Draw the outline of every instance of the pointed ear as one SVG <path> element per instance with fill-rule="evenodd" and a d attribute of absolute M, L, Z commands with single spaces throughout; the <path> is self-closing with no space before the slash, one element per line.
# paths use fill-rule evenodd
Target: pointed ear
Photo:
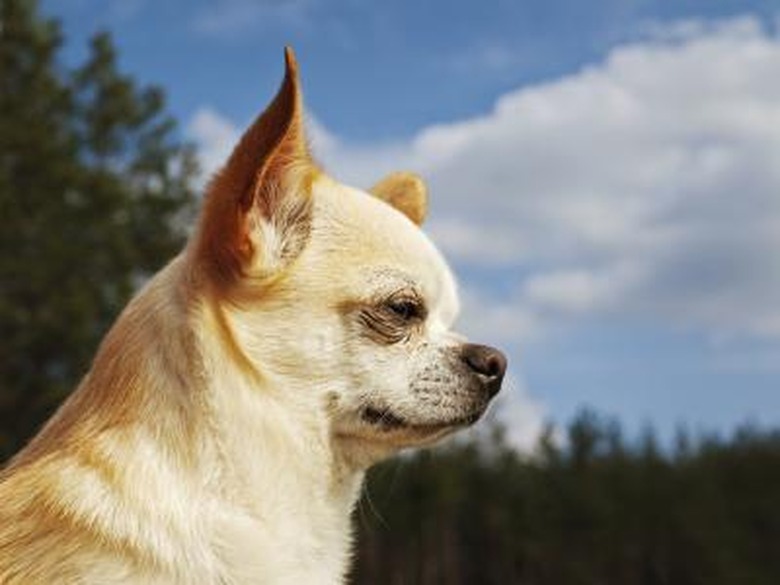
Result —
<path fill-rule="evenodd" d="M 309 154 L 304 131 L 302 104 L 297 64 L 292 50 L 285 48 L 286 70 L 284 80 L 273 101 L 244 134 L 221 171 L 216 174 L 208 187 L 198 232 L 196 253 L 210 274 L 222 283 L 230 283 L 242 276 L 270 276 L 283 267 L 302 250 L 308 238 L 311 218 L 311 186 L 317 170 Z"/>
<path fill-rule="evenodd" d="M 398 210 L 405 215 L 418 226 L 422 224 L 425 218 L 427 210 L 427 189 L 423 180 L 415 174 L 406 172 L 398 172 L 390 174 L 372 187 L 369 192 Z"/>

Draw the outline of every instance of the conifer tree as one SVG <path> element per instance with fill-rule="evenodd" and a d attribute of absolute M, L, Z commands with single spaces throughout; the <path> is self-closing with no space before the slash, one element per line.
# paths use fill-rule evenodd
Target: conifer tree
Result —
<path fill-rule="evenodd" d="M 136 287 L 180 248 L 184 235 L 182 226 L 192 204 L 193 158 L 189 148 L 177 139 L 173 120 L 165 113 L 163 94 L 159 89 L 141 87 L 118 70 L 115 49 L 108 33 L 93 37 L 85 64 L 75 68 L 66 67 L 59 57 L 63 40 L 58 21 L 41 15 L 36 0 L 2 0 L 0 11 L 0 462 L 22 445 L 85 373 L 98 341 Z"/>

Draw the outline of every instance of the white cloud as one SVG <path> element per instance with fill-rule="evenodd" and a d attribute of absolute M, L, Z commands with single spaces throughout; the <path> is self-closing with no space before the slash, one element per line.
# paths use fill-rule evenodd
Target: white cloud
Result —
<path fill-rule="evenodd" d="M 530 395 L 524 383 L 518 378 L 510 373 L 504 380 L 502 391 L 495 399 L 486 416 L 487 420 L 499 422 L 504 428 L 506 432 L 505 438 L 508 443 L 520 452 L 526 454 L 533 454 L 538 446 L 538 442 L 545 429 L 546 420 L 548 414 L 544 406 Z M 480 424 L 474 427 L 472 434 L 476 436 L 483 435 L 492 431 L 491 425 Z"/>
<path fill-rule="evenodd" d="M 405 168 L 419 168 L 420 162 L 418 153 L 413 151 L 405 141 L 396 142 L 361 144 L 353 144 L 345 141 L 333 133 L 322 124 L 309 112 L 307 118 L 307 129 L 311 145 L 316 158 L 322 162 L 330 173 L 346 183 L 365 188 L 375 183 L 388 173 Z"/>
<path fill-rule="evenodd" d="M 538 338 L 543 331 L 542 315 L 537 311 L 531 311 L 518 293 L 504 297 L 491 293 L 488 284 L 462 279 L 460 292 L 462 311 L 456 328 L 470 338 L 481 343 L 489 343 L 502 346 L 522 344 Z"/>
<path fill-rule="evenodd" d="M 320 156 L 339 175 L 368 185 L 367 176 L 398 167 L 411 167 L 428 177 L 433 197 L 432 233 L 460 266 L 502 267 L 518 292 L 499 310 L 505 322 L 528 322 L 528 314 L 538 314 L 549 322 L 576 314 L 622 313 L 695 328 L 713 335 L 753 335 L 780 338 L 780 255 L 772 252 L 780 248 L 780 74 L 780 40 L 751 17 L 722 22 L 690 21 L 664 29 L 656 28 L 648 38 L 613 49 L 604 61 L 554 81 L 527 87 L 500 97 L 492 111 L 480 117 L 425 128 L 405 143 L 361 147 L 331 139 Z"/>
<path fill-rule="evenodd" d="M 337 177 L 367 187 L 385 173 L 402 167 L 418 170 L 430 180 L 434 213 L 428 228 L 458 265 L 503 267 L 518 293 L 493 309 L 507 323 L 536 321 L 532 328 L 541 330 L 536 313 L 549 320 L 577 313 L 624 312 L 696 327 L 716 335 L 745 334 L 780 337 L 780 255 L 771 252 L 780 248 L 780 75 L 780 41 L 751 17 L 716 23 L 692 21 L 653 31 L 648 39 L 615 48 L 604 61 L 552 82 L 526 87 L 500 97 L 491 113 L 475 118 L 424 128 L 410 140 L 379 144 L 352 144 L 337 137 L 312 118 L 309 125 L 316 154 Z M 224 159 L 239 133 L 234 125 L 207 107 L 194 116 L 188 130 L 201 146 L 203 167 L 210 172 Z"/>
<path fill-rule="evenodd" d="M 609 271 L 599 272 L 582 268 L 547 272 L 529 277 L 523 284 L 523 299 L 540 309 L 546 309 L 561 313 L 585 313 L 600 310 L 606 310 L 613 302 L 617 302 L 643 275 L 637 273 L 633 266 L 611 266 Z"/>
<path fill-rule="evenodd" d="M 185 130 L 188 137 L 194 141 L 198 150 L 198 159 L 201 173 L 200 182 L 203 183 L 222 166 L 240 137 L 240 131 L 238 127 L 211 107 L 202 107 L 196 111 Z"/>
<path fill-rule="evenodd" d="M 366 187 L 386 173 L 403 167 L 420 172 L 429 180 L 433 212 L 428 229 L 466 275 L 488 270 L 491 277 L 465 281 L 463 329 L 476 338 L 515 348 L 578 318 L 630 317 L 670 328 L 689 327 L 715 338 L 752 337 L 780 341 L 780 137 L 780 40 L 752 17 L 717 23 L 693 21 L 652 32 L 644 39 L 614 48 L 604 61 L 554 81 L 526 87 L 499 97 L 493 110 L 479 117 L 424 128 L 410 139 L 381 144 L 351 144 L 311 119 L 310 127 L 315 154 L 337 178 Z M 189 127 L 201 144 L 204 166 L 212 170 L 238 136 L 235 127 L 210 110 L 201 110 Z M 519 406 L 513 418 L 523 422 L 516 428 L 538 434 L 543 410 L 520 391 L 511 393 Z"/>
<path fill-rule="evenodd" d="M 505 265 L 512 262 L 519 257 L 528 257 L 532 255 L 531 242 L 520 233 L 503 232 L 490 234 L 489 249 L 486 249 L 485 240 L 486 233 L 483 225 L 472 221 L 466 216 L 450 216 L 445 218 L 435 217 L 425 228 L 440 246 L 448 251 L 448 253 L 470 264 L 485 264 L 499 266 Z"/>

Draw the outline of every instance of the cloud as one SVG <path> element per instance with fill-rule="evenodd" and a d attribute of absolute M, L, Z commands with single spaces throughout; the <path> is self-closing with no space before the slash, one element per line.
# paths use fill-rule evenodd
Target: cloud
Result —
<path fill-rule="evenodd" d="M 312 118 L 309 125 L 315 153 L 334 176 L 364 188 L 389 171 L 404 168 L 418 171 L 429 180 L 433 211 L 427 228 L 465 276 L 463 330 L 476 337 L 514 349 L 586 320 L 616 320 L 650 323 L 673 331 L 684 327 L 714 340 L 757 339 L 771 344 L 765 355 L 775 356 L 780 334 L 780 74 L 780 39 L 754 19 L 748 17 L 719 22 L 695 21 L 649 30 L 640 40 L 614 47 L 603 61 L 556 80 L 524 87 L 500 97 L 490 112 L 468 119 L 425 127 L 408 139 L 376 144 L 356 144 L 337 136 Z M 202 143 L 204 166 L 212 169 L 238 134 L 234 126 L 207 108 L 196 115 L 189 127 Z M 524 421 L 519 427 L 539 430 L 543 407 L 529 403 L 520 383 L 520 391 L 509 392 L 518 405 L 514 418 Z"/>
<path fill-rule="evenodd" d="M 241 135 L 240 129 L 231 121 L 211 107 L 205 106 L 198 109 L 188 123 L 185 130 L 186 135 L 196 143 L 200 173 L 199 181 L 202 186 L 224 163 Z"/>
<path fill-rule="evenodd" d="M 544 433 L 548 414 L 544 406 L 530 395 L 523 381 L 510 373 L 504 380 L 502 391 L 496 398 L 487 413 L 486 419 L 500 423 L 506 432 L 505 437 L 506 441 L 518 451 L 525 454 L 531 454 L 536 451 L 540 437 Z M 470 434 L 477 437 L 489 435 L 492 430 L 490 425 L 481 424 L 474 427 Z"/>
<path fill-rule="evenodd" d="M 614 48 L 603 61 L 551 82 L 526 87 L 499 97 L 493 110 L 479 117 L 424 128 L 409 140 L 378 144 L 355 144 L 337 137 L 312 117 L 309 126 L 315 153 L 338 178 L 366 187 L 394 168 L 414 168 L 429 179 L 434 213 L 428 228 L 460 269 L 489 266 L 500 270 L 504 285 L 515 292 L 497 300 L 483 290 L 498 323 L 523 324 L 520 339 L 575 316 L 626 315 L 697 329 L 713 336 L 760 336 L 780 339 L 780 255 L 771 252 L 780 248 L 780 78 L 780 40 L 753 18 L 741 18 L 721 22 L 691 21 L 653 30 L 646 39 Z M 239 133 L 233 124 L 206 107 L 194 116 L 189 131 L 202 146 L 203 165 L 210 171 L 223 159 Z M 470 283 L 477 292 L 481 283 Z"/>
<path fill-rule="evenodd" d="M 398 166 L 420 170 L 429 180 L 435 209 L 429 228 L 459 267 L 499 267 L 516 290 L 502 309 L 508 322 L 527 322 L 529 313 L 550 323 L 577 315 L 624 315 L 691 328 L 712 335 L 780 337 L 780 255 L 772 252 L 780 248 L 780 75 L 780 41 L 754 18 L 746 17 L 722 22 L 692 21 L 653 30 L 642 40 L 616 47 L 600 62 L 551 82 L 524 87 L 500 97 L 491 112 L 475 118 L 425 128 L 406 142 L 364 146 L 347 144 L 331 136 L 320 156 L 338 174 L 367 185 L 366 177 Z"/>
<path fill-rule="evenodd" d="M 316 158 L 324 163 L 330 173 L 351 184 L 365 188 L 373 184 L 386 174 L 401 168 L 410 168 L 417 163 L 415 153 L 410 152 L 406 143 L 401 141 L 375 144 L 352 144 L 345 141 L 325 127 L 310 111 L 307 117 L 307 127 L 309 139 Z"/>

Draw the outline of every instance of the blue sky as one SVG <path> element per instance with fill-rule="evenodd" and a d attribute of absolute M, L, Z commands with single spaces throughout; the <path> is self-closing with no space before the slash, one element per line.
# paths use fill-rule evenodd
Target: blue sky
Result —
<path fill-rule="evenodd" d="M 68 38 L 67 60 L 81 58 L 87 36 L 101 28 L 111 29 L 120 48 L 121 66 L 142 81 L 163 85 L 184 136 L 198 144 L 205 169 L 216 169 L 238 134 L 274 93 L 282 72 L 281 47 L 293 44 L 300 60 L 314 151 L 335 176 L 365 187 L 393 168 L 418 170 L 430 181 L 432 212 L 428 229 L 451 259 L 463 283 L 465 330 L 480 340 L 506 347 L 512 364 L 510 386 L 500 410 L 518 443 L 528 444 L 545 417 L 564 424 L 584 404 L 621 419 L 633 431 L 650 422 L 667 434 L 682 423 L 694 429 L 728 431 L 747 419 L 771 426 L 780 423 L 780 136 L 780 5 L 777 1 L 539 0 L 372 2 L 357 0 L 113 0 L 46 0 L 44 10 L 61 18 Z"/>

